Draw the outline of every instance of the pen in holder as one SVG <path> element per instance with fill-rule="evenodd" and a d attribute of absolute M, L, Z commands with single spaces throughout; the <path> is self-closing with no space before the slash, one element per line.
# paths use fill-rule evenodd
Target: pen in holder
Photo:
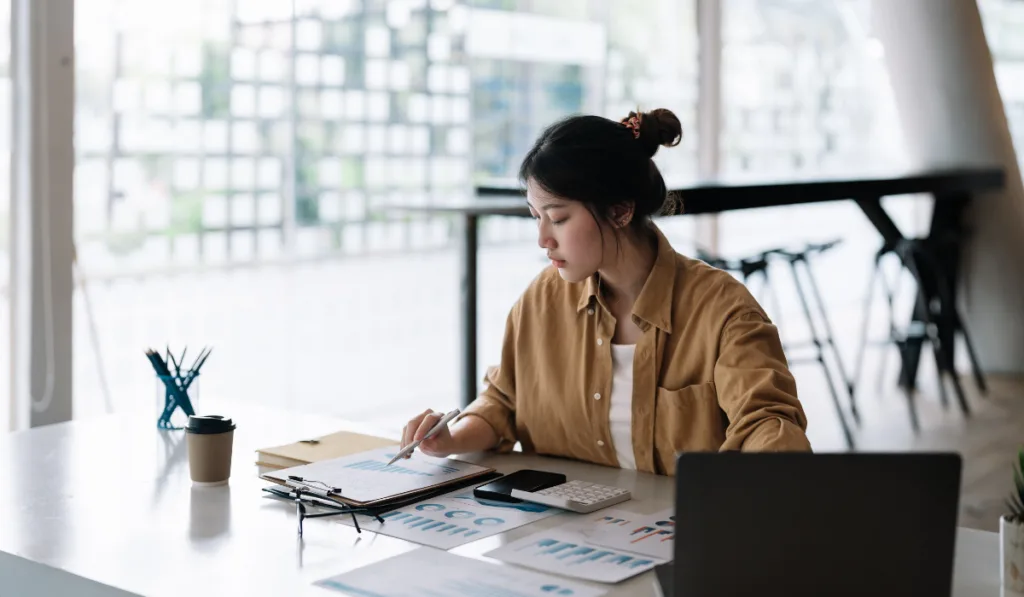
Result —
<path fill-rule="evenodd" d="M 199 371 L 212 351 L 204 348 L 189 369 L 181 369 L 187 351 L 187 347 L 177 360 L 168 348 L 166 360 L 154 351 L 147 349 L 146 354 L 157 375 L 159 394 L 163 401 L 158 397 L 158 409 L 160 413 L 156 426 L 161 429 L 183 429 L 188 417 L 196 414 L 195 402 L 198 397 L 198 384 L 195 383 L 199 375 Z M 185 417 L 185 423 L 177 424 L 172 419 L 179 407 Z M 168 360 L 173 367 L 168 367 Z"/>
<path fill-rule="evenodd" d="M 188 421 L 188 417 L 196 414 L 196 406 L 199 394 L 198 373 L 190 376 L 162 375 L 157 375 L 158 382 L 157 393 L 157 406 L 159 417 L 156 425 L 161 429 L 179 430 L 184 428 Z"/>

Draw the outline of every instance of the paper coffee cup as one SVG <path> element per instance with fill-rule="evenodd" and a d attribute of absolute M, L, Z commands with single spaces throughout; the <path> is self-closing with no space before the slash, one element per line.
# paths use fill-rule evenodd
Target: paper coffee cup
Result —
<path fill-rule="evenodd" d="M 230 477 L 234 425 L 231 419 L 217 415 L 197 416 L 189 416 L 189 421 L 186 427 L 188 455 L 191 479 L 195 485 L 224 485 Z"/>

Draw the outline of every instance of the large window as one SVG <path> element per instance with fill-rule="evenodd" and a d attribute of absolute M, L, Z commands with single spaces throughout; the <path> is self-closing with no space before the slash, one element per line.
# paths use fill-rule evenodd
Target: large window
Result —
<path fill-rule="evenodd" d="M 798 0 L 731 0 L 723 4 L 721 175 L 732 177 L 781 178 L 811 174 L 861 174 L 882 166 L 899 167 L 904 156 L 880 42 L 870 36 L 869 0 L 829 0 L 811 3 Z M 843 239 L 866 248 L 878 239 L 854 205 L 841 203 L 728 213 L 719 217 L 722 250 L 733 255 L 814 240 Z M 859 249 L 849 254 L 856 259 L 862 259 Z"/>
<path fill-rule="evenodd" d="M 10 309 L 11 257 L 11 210 L 10 199 L 11 127 L 12 105 L 10 62 L 10 28 L 11 6 L 10 0 L 0 0 L 0 189 L 4 189 L 0 194 L 0 434 L 8 429 L 8 422 L 12 373 L 11 368 L 11 313 Z"/>
<path fill-rule="evenodd" d="M 683 145 L 657 160 L 667 178 L 678 179 L 696 174 L 697 40 L 695 1 L 658 0 L 640 4 L 625 1 L 540 3 L 529 0 L 490 2 L 476 0 L 466 45 L 473 70 L 474 173 L 478 179 L 514 177 L 521 158 L 545 126 L 572 113 L 593 113 L 620 120 L 632 110 L 663 107 L 673 110 L 682 121 L 684 133 Z"/>
<path fill-rule="evenodd" d="M 868 0 L 827 0 L 813 3 L 800 0 L 733 0 L 723 3 L 722 95 L 723 128 L 721 142 L 721 167 L 723 174 L 785 175 L 801 172 L 845 171 L 854 163 L 859 170 L 889 164 L 901 155 L 891 104 L 880 43 L 870 37 Z"/>
<path fill-rule="evenodd" d="M 871 37 L 870 0 L 732 0 L 722 3 L 722 132 L 720 140 L 721 175 L 765 179 L 836 174 L 864 174 L 876 169 L 899 168 L 904 162 L 902 142 L 880 41 Z M 730 256 L 747 256 L 778 247 L 800 249 L 808 242 L 842 241 L 836 248 L 811 262 L 849 371 L 858 337 L 863 293 L 867 291 L 872 255 L 882 241 L 853 202 L 835 203 L 729 212 L 718 217 L 719 251 Z M 795 346 L 810 336 L 792 277 L 781 265 L 772 271 L 777 303 L 760 290 L 759 279 L 751 284 L 779 325 L 785 341 Z M 919 222 L 921 202 L 898 198 L 886 204 L 901 225 Z M 798 375 L 820 375 L 818 368 L 799 368 Z"/>
<path fill-rule="evenodd" d="M 668 175 L 695 172 L 696 38 L 693 1 L 548 3 L 423 0 L 361 1 L 187 0 L 163 6 L 126 0 L 82 0 L 76 4 L 77 96 L 76 119 L 76 240 L 82 275 L 75 302 L 75 408 L 78 415 L 149 404 L 155 399 L 156 386 L 139 355 L 145 347 L 215 345 L 200 393 L 370 418 L 386 413 L 381 404 L 402 403 L 393 413 L 430 404 L 440 409 L 457 401 L 457 272 L 451 219 L 410 215 L 387 209 L 395 203 L 424 204 L 469 194 L 473 180 L 509 176 L 543 125 L 580 110 L 620 118 L 633 108 L 670 107 L 684 120 L 685 144 L 659 158 Z M 490 219 L 484 229 L 481 367 L 495 359 L 508 306 L 541 266 L 529 219 Z"/>
<path fill-rule="evenodd" d="M 337 254 L 358 254 L 445 243 L 447 228 L 420 222 L 395 223 L 380 210 L 393 201 L 421 203 L 468 190 L 470 72 L 460 59 L 464 19 L 410 2 L 349 3 L 323 0 L 292 3 L 271 0 L 179 2 L 160 9 L 127 0 L 86 0 L 78 6 L 77 208 L 86 216 L 78 221 L 80 252 L 92 272 L 234 263 Z"/>
<path fill-rule="evenodd" d="M 1017 154 L 1018 162 L 1024 167 L 1024 3 L 1011 0 L 979 0 L 987 40 L 992 54 L 997 82 Z"/>

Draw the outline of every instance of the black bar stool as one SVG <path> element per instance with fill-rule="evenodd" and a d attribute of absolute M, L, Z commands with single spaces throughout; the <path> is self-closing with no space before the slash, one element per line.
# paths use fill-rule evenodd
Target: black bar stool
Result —
<path fill-rule="evenodd" d="M 940 400 L 943 407 L 948 408 L 949 401 L 945 383 L 947 376 L 953 387 L 962 413 L 968 417 L 971 411 L 954 365 L 953 345 L 957 331 L 961 334 L 968 352 L 976 385 L 982 393 L 987 391 L 985 380 L 968 332 L 956 307 L 954 290 L 944 276 L 927 239 L 906 239 L 894 246 L 884 246 L 876 253 L 865 299 L 861 338 L 855 369 L 855 379 L 859 379 L 867 346 L 871 312 L 876 284 L 881 287 L 885 301 L 888 306 L 889 332 L 888 338 L 872 344 L 896 345 L 903 360 L 919 355 L 919 347 L 927 340 L 932 347 L 935 360 Z M 901 329 L 895 324 L 894 304 L 900 277 L 891 285 L 882 269 L 883 259 L 890 254 L 896 256 L 918 283 L 911 325 Z M 905 390 L 912 427 L 917 432 L 920 428 L 914 395 L 911 389 L 914 385 L 913 380 L 900 379 L 900 384 Z M 879 375 L 879 382 L 883 380 L 884 360 Z"/>
<path fill-rule="evenodd" d="M 805 316 L 811 337 L 808 342 L 800 343 L 782 342 L 790 364 L 805 362 L 817 362 L 821 367 L 826 379 L 848 448 L 855 449 L 855 443 L 845 415 L 833 377 L 825 358 L 825 347 L 831 348 L 840 375 L 848 394 L 850 411 L 856 423 L 860 421 L 854 397 L 853 381 L 846 375 L 841 356 L 835 343 L 831 325 L 809 263 L 809 258 L 829 250 L 838 244 L 838 239 L 824 244 L 808 244 L 802 250 L 792 251 L 779 248 L 763 251 L 754 256 L 733 260 L 720 257 L 701 249 L 697 249 L 697 258 L 717 268 L 740 274 L 745 285 L 749 286 L 753 278 L 759 274 L 762 280 L 762 290 L 770 293 L 777 309 L 781 312 L 781 305 L 772 285 L 769 273 L 771 260 L 781 260 L 789 264 L 802 309 Z M 822 331 L 815 323 L 807 295 L 797 267 L 802 263 L 806 279 L 818 308 L 822 322 Z M 792 349 L 808 345 L 814 348 L 812 356 L 804 358 L 791 358 L 788 353 Z M 777 325 L 781 328 L 780 319 L 777 313 L 775 317 Z"/>

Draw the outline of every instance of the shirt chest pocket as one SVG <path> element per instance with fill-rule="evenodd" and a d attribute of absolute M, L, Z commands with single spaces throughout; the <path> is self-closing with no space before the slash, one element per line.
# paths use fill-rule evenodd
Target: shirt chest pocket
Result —
<path fill-rule="evenodd" d="M 657 387 L 655 406 L 655 448 L 661 457 L 673 461 L 676 453 L 684 451 L 716 451 L 725 439 L 725 430 L 728 423 L 726 415 L 719 406 L 716 388 L 714 382 L 689 385 L 676 391 Z"/>

